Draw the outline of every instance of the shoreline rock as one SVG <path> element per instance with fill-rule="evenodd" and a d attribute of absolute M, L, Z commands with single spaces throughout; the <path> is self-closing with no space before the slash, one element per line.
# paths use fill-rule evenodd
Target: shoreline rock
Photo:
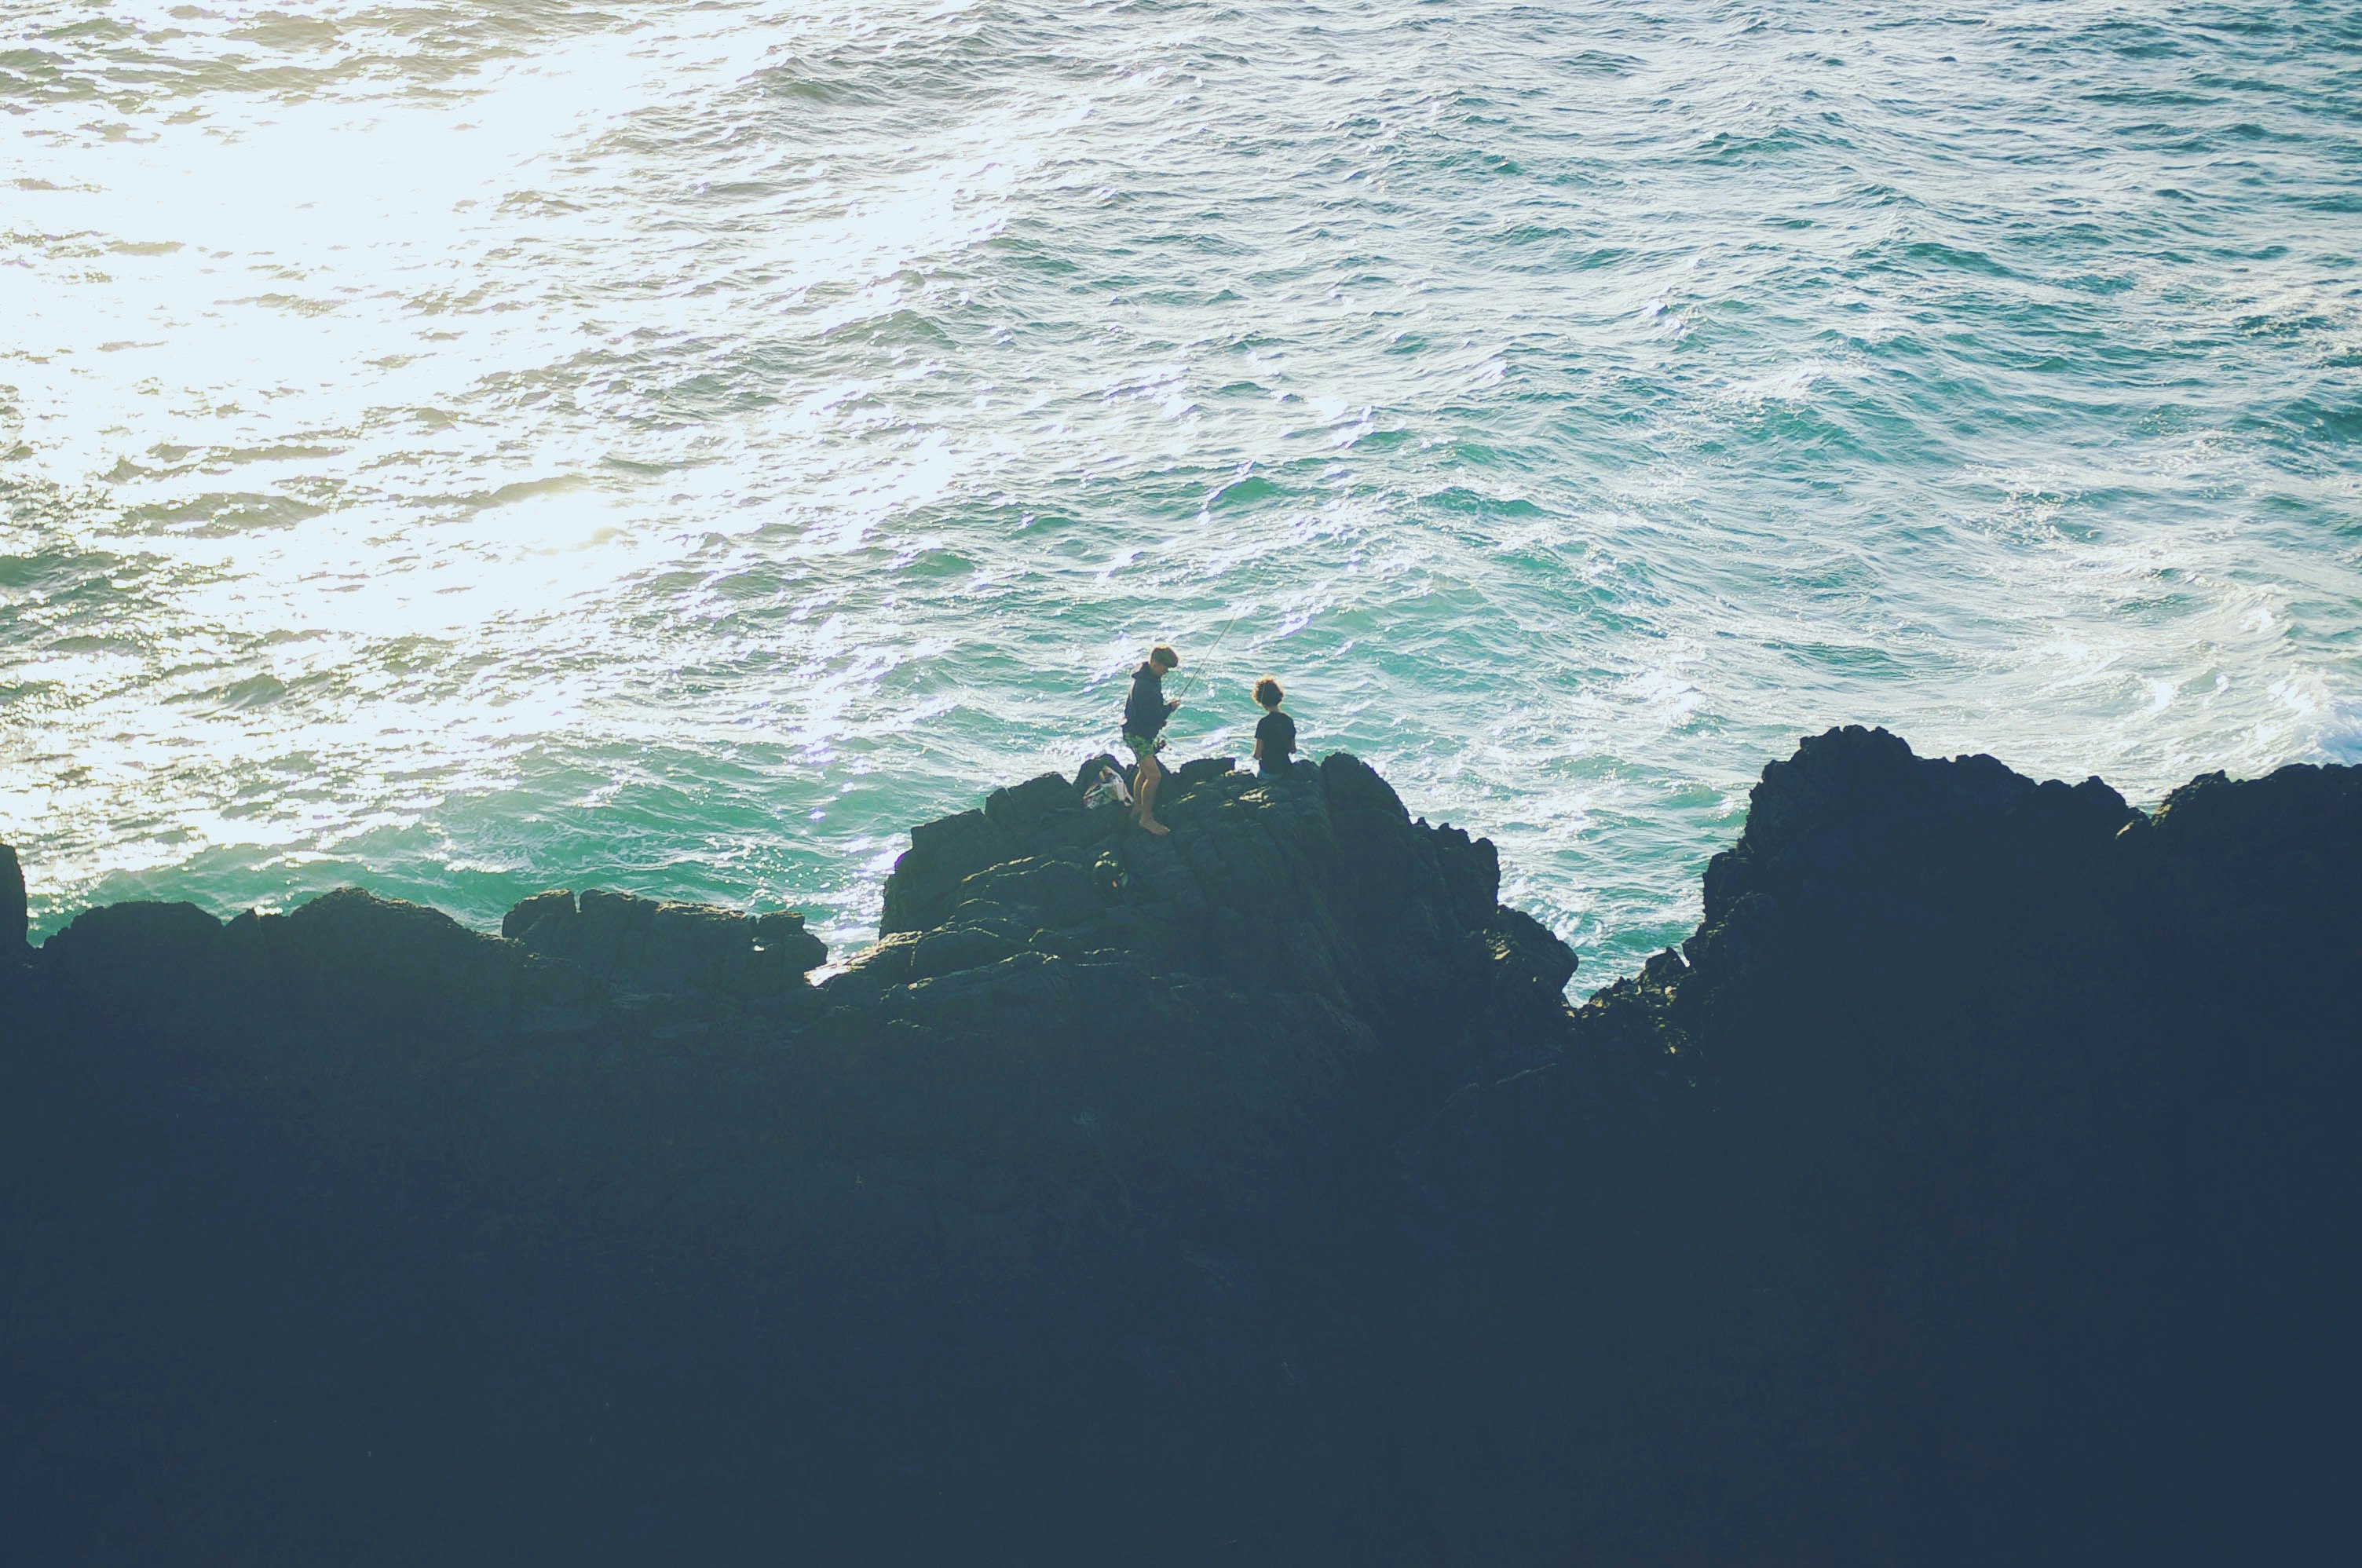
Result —
<path fill-rule="evenodd" d="M 814 985 L 826 951 L 796 920 L 562 889 L 521 901 L 495 935 L 351 889 L 270 917 L 140 903 L 88 911 L 0 976 L 0 1274 L 16 1286 L 0 1352 L 0 1499 L 64 1560 L 210 1538 L 231 1558 L 415 1558 L 439 1538 L 530 1555 L 561 1533 L 590 1562 L 793 1555 L 939 1562 L 946 1551 L 1077 1562 L 1983 1561 L 2056 1551 L 2197 1561 L 2308 1547 L 2335 1529 L 2342 1401 L 2362 1397 L 2362 1338 L 2345 1309 L 2362 1275 L 2362 1060 L 2349 977 L 2362 968 L 2362 769 L 2294 767 L 2247 783 L 2201 778 L 2145 815 L 2101 782 L 2035 784 L 1990 758 L 1922 759 L 1883 731 L 1817 735 L 1764 771 L 1740 839 L 1709 866 L 1698 932 L 1635 975 L 1571 1004 L 1574 954 L 1499 896 L 1492 845 L 1413 818 L 1383 778 L 1342 754 L 1264 781 L 1214 757 L 1174 769 L 1153 840 L 1052 774 L 915 831 L 888 885 L 879 943 Z"/>

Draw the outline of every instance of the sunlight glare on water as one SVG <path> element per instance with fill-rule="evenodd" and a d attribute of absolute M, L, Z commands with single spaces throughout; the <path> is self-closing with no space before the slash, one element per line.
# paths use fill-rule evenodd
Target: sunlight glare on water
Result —
<path fill-rule="evenodd" d="M 599 885 L 811 913 L 839 955 L 866 940 L 908 826 L 1111 744 L 1127 669 L 1157 637 L 1194 658 L 1235 621 L 1177 725 L 1181 755 L 1245 749 L 1253 676 L 1279 673 L 1309 746 L 1363 754 L 1422 812 L 1496 839 L 1510 897 L 1574 941 L 1595 984 L 1686 933 L 1705 858 L 1736 834 L 1761 764 L 1831 723 L 1887 723 L 1927 754 L 1984 749 L 2037 774 L 2102 774 L 2144 801 L 2199 770 L 2362 755 L 2362 15 L 2350 7 L 2060 4 L 1940 13 L 1900 4 L 1585 6 L 895 3 L 143 5 L 34 2 L 0 16 L 0 834 L 25 855 L 38 935 L 94 900 L 187 897 L 224 912 L 357 880 L 485 923 L 542 887 Z"/>

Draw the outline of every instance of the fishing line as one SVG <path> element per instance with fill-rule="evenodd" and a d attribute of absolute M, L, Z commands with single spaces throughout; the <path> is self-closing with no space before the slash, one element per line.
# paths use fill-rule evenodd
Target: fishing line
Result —
<path fill-rule="evenodd" d="M 1205 669 L 1209 667 L 1212 657 L 1251 604 L 1242 604 L 1200 657 L 1200 663 L 1191 671 L 1188 683 L 1175 701 L 1185 701 L 1192 694 Z"/>
<path fill-rule="evenodd" d="M 1175 701 L 1186 701 L 1194 691 L 1196 685 L 1210 664 L 1212 657 L 1247 610 L 1253 607 L 1252 603 L 1245 603 L 1237 610 L 1200 658 L 1199 663 L 1191 668 L 1187 681 Z M 1350 562 L 1347 567 L 1333 574 L 1324 585 L 1324 591 L 1333 591 L 1353 569 Z"/>

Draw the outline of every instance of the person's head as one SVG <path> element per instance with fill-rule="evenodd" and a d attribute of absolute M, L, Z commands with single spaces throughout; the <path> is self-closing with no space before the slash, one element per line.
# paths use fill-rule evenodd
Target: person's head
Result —
<path fill-rule="evenodd" d="M 1177 654 L 1169 645 L 1157 645 L 1150 651 L 1148 663 L 1162 675 L 1177 668 L 1181 662 Z"/>
<path fill-rule="evenodd" d="M 1266 676 L 1257 681 L 1253 690 L 1253 700 L 1265 709 L 1276 709 L 1284 700 L 1285 693 L 1280 684 L 1275 679 Z"/>

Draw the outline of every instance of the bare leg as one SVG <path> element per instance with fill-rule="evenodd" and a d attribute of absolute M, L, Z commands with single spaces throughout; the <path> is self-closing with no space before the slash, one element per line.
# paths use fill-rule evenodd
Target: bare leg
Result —
<path fill-rule="evenodd" d="M 1161 768 L 1153 755 L 1141 763 L 1137 775 L 1135 788 L 1137 801 L 1134 814 L 1142 828 L 1152 834 L 1161 836 L 1169 834 L 1169 829 L 1155 821 L 1153 812 L 1153 802 L 1161 776 Z"/>

